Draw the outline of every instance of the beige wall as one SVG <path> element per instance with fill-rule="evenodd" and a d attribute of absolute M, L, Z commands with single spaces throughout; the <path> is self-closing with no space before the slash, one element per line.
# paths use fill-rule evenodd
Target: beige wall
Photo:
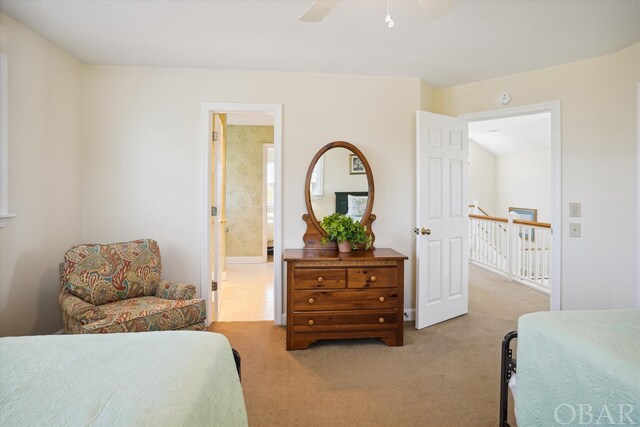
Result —
<path fill-rule="evenodd" d="M 430 84 L 423 80 L 420 80 L 420 109 L 423 111 L 435 112 L 435 106 L 436 88 L 432 87 Z"/>
<path fill-rule="evenodd" d="M 6 37 L 0 49 L 8 55 L 9 138 L 9 209 L 18 216 L 10 220 L 7 227 L 0 229 L 0 336 L 54 333 L 62 327 L 60 310 L 57 299 L 59 283 L 57 267 L 68 247 L 81 242 L 82 209 L 81 204 L 81 95 L 82 65 L 63 51 L 1 13 L 0 22 Z"/>
<path fill-rule="evenodd" d="M 491 216 L 499 216 L 496 207 L 496 156 L 470 139 L 469 141 L 469 159 L 470 161 L 468 174 L 469 178 L 468 196 L 470 205 L 477 201 L 480 207 Z"/>
<path fill-rule="evenodd" d="M 636 130 L 636 85 L 640 78 L 640 44 L 636 44 L 615 54 L 568 64 L 476 83 L 441 89 L 436 92 L 436 112 L 451 115 L 501 109 L 496 100 L 503 91 L 512 95 L 512 103 L 504 108 L 556 101 L 561 101 L 562 123 L 562 308 L 569 309 L 632 307 L 635 300 L 635 281 L 636 192 L 635 188 Z M 582 224 L 582 238 L 568 238 L 568 202 L 582 202 L 582 218 L 571 220 Z"/>
<path fill-rule="evenodd" d="M 495 173 L 496 185 L 496 206 L 495 215 L 505 217 L 509 214 L 508 207 L 516 207 L 537 209 L 537 220 L 541 222 L 551 222 L 551 213 L 550 209 L 551 201 L 551 175 L 550 162 L 551 156 L 549 148 L 530 150 L 496 157 L 496 169 Z"/>
<path fill-rule="evenodd" d="M 295 73 L 220 70 L 85 66 L 85 104 L 86 132 L 82 161 L 93 168 L 84 175 L 84 238 L 91 241 L 113 241 L 149 236 L 158 239 L 163 256 L 164 274 L 167 279 L 199 283 L 203 171 L 201 139 L 202 102 L 234 103 L 274 103 L 283 105 L 283 163 L 282 168 L 283 248 L 301 248 L 305 225 L 301 218 L 305 211 L 304 180 L 309 163 L 317 150 L 330 141 L 345 140 L 357 145 L 368 158 L 375 178 L 376 192 L 374 212 L 379 218 L 373 225 L 378 247 L 391 247 L 411 257 L 414 250 L 412 230 L 415 207 L 415 112 L 422 105 L 419 79 Z M 413 262 L 406 263 L 406 307 L 413 307 Z"/>
<path fill-rule="evenodd" d="M 263 253 L 263 225 L 264 221 L 263 210 L 263 151 L 265 143 L 273 143 L 274 131 L 274 126 L 244 126 L 228 125 L 226 136 L 226 171 L 227 181 L 226 214 L 228 231 L 227 236 L 227 257 L 261 257 Z"/>

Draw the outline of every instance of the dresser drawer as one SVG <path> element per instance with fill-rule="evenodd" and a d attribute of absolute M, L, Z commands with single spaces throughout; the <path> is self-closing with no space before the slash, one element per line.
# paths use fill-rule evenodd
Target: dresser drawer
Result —
<path fill-rule="evenodd" d="M 345 288 L 346 282 L 346 269 L 342 268 L 330 269 L 314 269 L 298 268 L 294 270 L 294 289 L 336 289 Z"/>
<path fill-rule="evenodd" d="M 381 311 L 362 310 L 358 311 L 328 312 L 321 312 L 297 314 L 294 315 L 294 327 L 296 331 L 304 332 L 323 331 L 360 330 L 383 329 L 394 329 L 397 325 L 397 312 L 392 310 Z"/>
<path fill-rule="evenodd" d="M 397 289 L 377 289 L 373 290 L 346 290 L 324 291 L 295 291 L 293 295 L 293 311 L 301 311 L 334 310 L 367 309 L 377 309 L 396 308 L 398 303 L 398 293 Z"/>
<path fill-rule="evenodd" d="M 396 267 L 374 267 L 372 268 L 363 267 L 359 268 L 348 268 L 348 278 L 347 282 L 349 288 L 386 288 L 397 287 L 398 283 L 398 271 Z"/>

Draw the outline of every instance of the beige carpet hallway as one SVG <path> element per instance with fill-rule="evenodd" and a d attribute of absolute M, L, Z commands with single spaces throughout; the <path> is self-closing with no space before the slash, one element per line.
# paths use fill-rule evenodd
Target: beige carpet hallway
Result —
<path fill-rule="evenodd" d="M 505 333 L 515 329 L 519 315 L 530 312 L 548 310 L 549 300 L 547 296 L 510 282 L 480 268 L 470 266 L 470 305 L 468 314 L 421 331 L 415 330 L 412 323 L 405 323 L 405 346 L 389 347 L 376 340 L 327 341 L 312 345 L 309 350 L 285 351 L 285 329 L 270 322 L 218 322 L 209 329 L 226 335 L 231 343 L 242 354 L 242 382 L 250 426 L 426 426 L 443 427 L 447 426 L 494 427 L 498 425 L 500 344 Z"/>

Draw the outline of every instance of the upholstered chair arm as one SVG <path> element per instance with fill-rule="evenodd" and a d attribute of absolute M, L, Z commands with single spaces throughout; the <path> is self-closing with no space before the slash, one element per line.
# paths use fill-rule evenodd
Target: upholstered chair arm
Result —
<path fill-rule="evenodd" d="M 165 280 L 161 280 L 158 285 L 155 296 L 161 298 L 175 300 L 184 300 L 193 299 L 196 293 L 196 289 L 194 285 L 188 284 L 183 283 L 171 282 Z"/>
<path fill-rule="evenodd" d="M 83 325 L 89 324 L 106 317 L 100 308 L 84 301 L 77 297 L 68 293 L 61 293 L 59 296 L 60 305 L 64 313 L 75 319 Z"/>

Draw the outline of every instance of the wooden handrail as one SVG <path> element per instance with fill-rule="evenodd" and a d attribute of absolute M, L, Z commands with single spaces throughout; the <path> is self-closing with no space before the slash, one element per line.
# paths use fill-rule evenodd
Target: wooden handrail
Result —
<path fill-rule="evenodd" d="M 483 220 L 493 221 L 498 222 L 508 223 L 508 219 L 499 217 L 494 217 L 487 215 L 483 215 L 469 214 L 469 217 L 472 218 Z"/>
<path fill-rule="evenodd" d="M 544 228 L 551 228 L 551 224 L 547 223 L 532 221 L 515 219 L 513 222 L 514 224 Z M 507 218 L 479 215 L 473 214 L 469 214 L 469 218 L 473 218 L 481 220 L 491 221 L 505 223 L 509 223 Z"/>
<path fill-rule="evenodd" d="M 551 228 L 551 224 L 549 223 L 538 222 L 534 221 L 520 220 L 517 219 L 512 222 L 515 224 L 531 226 L 533 226 L 541 228 Z"/>
<path fill-rule="evenodd" d="M 491 216 L 488 213 L 478 206 L 477 209 L 481 212 L 486 216 Z M 467 207 L 472 208 L 476 208 L 476 206 L 474 205 L 470 205 Z"/>

